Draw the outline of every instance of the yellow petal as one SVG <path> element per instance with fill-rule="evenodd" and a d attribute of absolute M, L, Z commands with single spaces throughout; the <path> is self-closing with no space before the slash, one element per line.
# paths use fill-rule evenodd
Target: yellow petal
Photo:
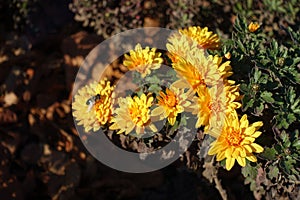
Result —
<path fill-rule="evenodd" d="M 155 125 L 154 124 L 150 124 L 149 127 L 151 130 L 151 131 L 155 132 L 159 132 L 158 131 Z"/>
<path fill-rule="evenodd" d="M 246 135 L 251 136 L 253 135 L 256 129 L 254 128 L 256 127 L 251 126 L 247 128 L 246 128 L 244 132 Z"/>
<path fill-rule="evenodd" d="M 216 157 L 217 162 L 218 161 L 222 161 L 221 160 L 225 159 L 225 153 L 226 152 L 222 151 L 218 153 Z"/>
<path fill-rule="evenodd" d="M 174 117 L 168 117 L 168 119 L 169 123 L 173 126 L 174 125 L 176 120 L 176 116 L 172 116 Z"/>
<path fill-rule="evenodd" d="M 257 122 L 256 122 L 251 125 L 252 126 L 258 128 L 263 126 L 263 122 L 261 121 Z"/>
<path fill-rule="evenodd" d="M 243 145 L 244 149 L 249 153 L 253 153 L 251 152 L 253 151 L 250 145 Z"/>
<path fill-rule="evenodd" d="M 127 135 L 128 134 L 135 128 L 135 124 L 133 123 L 128 123 L 127 126 L 125 134 Z"/>
<path fill-rule="evenodd" d="M 254 150 L 254 152 L 259 153 L 263 152 L 264 149 L 262 149 L 264 148 L 259 145 L 255 143 L 252 143 L 251 146 Z"/>
<path fill-rule="evenodd" d="M 217 154 L 217 153 L 222 151 L 223 149 L 224 148 L 220 145 L 217 144 L 219 143 L 214 143 L 214 145 L 209 149 L 208 154 L 208 155 L 212 155 Z"/>
<path fill-rule="evenodd" d="M 252 135 L 252 137 L 256 138 L 260 136 L 262 133 L 261 131 L 255 131 Z"/>
<path fill-rule="evenodd" d="M 237 161 L 240 166 L 245 167 L 246 163 L 246 159 L 243 157 L 237 157 Z"/>
<path fill-rule="evenodd" d="M 249 123 L 247 119 L 247 115 L 245 113 L 240 120 L 240 124 L 241 122 L 240 126 L 241 128 L 245 128 L 249 126 Z"/>
<path fill-rule="evenodd" d="M 115 130 L 119 129 L 119 127 L 117 123 L 112 124 L 109 128 L 111 130 Z"/>
<path fill-rule="evenodd" d="M 248 156 L 246 157 L 249 161 L 253 162 L 257 162 L 257 158 L 252 154 L 248 154 L 250 155 L 246 155 Z"/>
<path fill-rule="evenodd" d="M 230 147 L 226 149 L 225 154 L 226 158 L 232 157 L 233 149 L 233 147 Z"/>
<path fill-rule="evenodd" d="M 163 107 L 160 106 L 152 110 L 151 115 L 152 116 L 157 116 L 163 114 L 164 110 Z"/>
<path fill-rule="evenodd" d="M 228 171 L 234 166 L 235 160 L 236 159 L 230 157 L 226 159 L 226 168 Z"/>

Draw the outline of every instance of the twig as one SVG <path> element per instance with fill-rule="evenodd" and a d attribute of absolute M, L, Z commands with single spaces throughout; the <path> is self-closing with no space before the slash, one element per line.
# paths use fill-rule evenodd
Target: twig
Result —
<path fill-rule="evenodd" d="M 214 174 L 213 179 L 216 185 L 215 188 L 216 186 L 216 188 L 219 192 L 223 200 L 227 200 L 228 199 L 227 195 L 226 190 L 223 189 L 221 183 L 222 182 L 218 179 L 217 174 Z"/>

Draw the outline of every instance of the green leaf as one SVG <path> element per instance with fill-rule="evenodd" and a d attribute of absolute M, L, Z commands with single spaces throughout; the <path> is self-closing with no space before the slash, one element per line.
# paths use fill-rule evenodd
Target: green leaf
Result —
<path fill-rule="evenodd" d="M 250 163 L 247 163 L 245 167 L 243 168 L 242 169 L 242 173 L 244 177 L 249 177 L 253 179 L 255 179 L 258 173 L 258 167 L 257 165 L 253 166 L 252 167 Z"/>
<path fill-rule="evenodd" d="M 246 54 L 246 50 L 243 44 L 240 40 L 237 40 L 237 44 L 239 48 L 240 48 L 242 52 Z"/>
<path fill-rule="evenodd" d="M 260 71 L 256 69 L 254 75 L 254 79 L 255 83 L 257 83 L 261 76 L 261 71 Z"/>
<path fill-rule="evenodd" d="M 262 115 L 262 113 L 264 109 L 264 103 L 262 102 L 260 102 L 259 106 L 256 107 L 255 110 L 256 115 Z"/>
<path fill-rule="evenodd" d="M 300 140 L 297 140 L 293 142 L 292 146 L 296 148 L 296 149 L 300 149 Z"/>
<path fill-rule="evenodd" d="M 242 101 L 243 105 L 245 105 L 244 108 L 245 112 L 249 107 L 251 108 L 252 107 L 254 103 L 254 99 L 253 98 L 248 101 L 246 100 L 248 99 L 243 98 Z"/>
<path fill-rule="evenodd" d="M 271 147 L 273 148 L 267 148 L 269 147 L 265 148 L 263 152 L 262 151 L 261 156 L 268 160 L 274 160 L 276 158 L 277 152 L 275 149 L 276 148 Z"/>
<path fill-rule="evenodd" d="M 161 82 L 161 80 L 155 75 L 151 76 L 152 77 L 148 76 L 145 78 L 145 80 L 148 84 L 149 83 L 156 84 L 160 84 Z"/>
<path fill-rule="evenodd" d="M 271 92 L 265 91 L 263 92 L 262 92 L 260 96 L 261 96 L 262 99 L 268 103 L 274 103 L 275 101 L 273 97 L 272 96 L 273 94 Z"/>
<path fill-rule="evenodd" d="M 244 93 L 248 93 L 249 89 L 247 84 L 243 83 L 240 85 L 240 90 Z"/>
<path fill-rule="evenodd" d="M 282 131 L 280 135 L 281 140 L 282 138 L 283 143 L 287 142 L 289 140 L 288 135 L 285 131 Z"/>
<path fill-rule="evenodd" d="M 290 124 L 296 121 L 296 119 L 297 119 L 293 113 L 289 113 L 287 117 L 288 121 Z"/>
<path fill-rule="evenodd" d="M 152 93 L 159 94 L 159 91 L 163 90 L 162 89 L 159 85 L 155 84 L 152 84 L 148 89 L 148 91 Z"/>
<path fill-rule="evenodd" d="M 270 170 L 268 174 L 267 174 L 270 179 L 276 178 L 277 179 L 279 172 L 279 170 L 277 166 L 270 166 Z"/>
<path fill-rule="evenodd" d="M 284 160 L 283 163 L 284 170 L 289 174 L 291 173 L 291 169 L 293 168 L 293 164 L 295 164 L 295 162 L 297 162 L 292 159 L 286 159 L 288 160 Z"/>

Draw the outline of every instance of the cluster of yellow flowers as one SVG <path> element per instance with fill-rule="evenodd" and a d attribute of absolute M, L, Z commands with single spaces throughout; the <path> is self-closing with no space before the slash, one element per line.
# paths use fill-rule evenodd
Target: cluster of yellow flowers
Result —
<path fill-rule="evenodd" d="M 262 122 L 256 122 L 249 126 L 246 114 L 239 120 L 236 110 L 242 105 L 239 101 L 241 98 L 238 87 L 233 80 L 227 79 L 232 74 L 230 61 L 223 62 L 221 57 L 217 55 L 209 55 L 206 49 L 217 49 L 221 46 L 219 37 L 208 30 L 207 27 L 203 28 L 194 26 L 186 29 L 182 29 L 170 36 L 167 45 L 168 55 L 177 74 L 179 79 L 171 85 L 164 91 L 160 91 L 156 98 L 150 93 L 132 97 L 117 98 L 119 108 L 113 109 L 112 105 L 114 101 L 113 87 L 108 80 L 103 80 L 98 84 L 94 83 L 80 89 L 75 97 L 73 105 L 74 112 L 74 116 L 79 122 L 78 124 L 84 126 L 86 131 L 93 129 L 95 131 L 105 124 L 110 124 L 109 129 L 114 130 L 118 130 L 118 134 L 123 133 L 128 134 L 134 131 L 139 135 L 144 133 L 145 129 L 149 129 L 154 132 L 158 132 L 153 122 L 157 120 L 167 119 L 170 125 L 174 125 L 179 114 L 185 111 L 197 115 L 196 128 L 200 127 L 204 127 L 204 132 L 217 139 L 212 143 L 208 153 L 210 155 L 216 155 L 217 162 L 226 159 L 226 169 L 229 170 L 233 167 L 235 160 L 242 166 L 246 166 L 246 159 L 255 163 L 256 159 L 253 153 L 261 153 L 264 149 L 253 141 L 262 133 L 256 130 L 263 125 Z M 123 63 L 129 70 L 133 70 L 139 72 L 143 78 L 150 74 L 152 70 L 158 69 L 163 62 L 161 53 L 156 52 L 155 48 L 150 49 L 149 47 L 142 48 L 140 44 L 136 44 L 135 50 L 130 51 L 129 55 L 125 55 Z M 156 106 L 151 112 L 151 108 L 154 104 Z"/>

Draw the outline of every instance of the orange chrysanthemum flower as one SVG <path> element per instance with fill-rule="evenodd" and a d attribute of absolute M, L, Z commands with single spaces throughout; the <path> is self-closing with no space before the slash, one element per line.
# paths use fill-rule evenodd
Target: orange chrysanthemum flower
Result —
<path fill-rule="evenodd" d="M 261 131 L 256 131 L 264 124 L 261 122 L 256 122 L 250 125 L 247 119 L 247 115 L 243 115 L 241 119 L 239 120 L 236 112 L 232 112 L 226 119 L 225 123 L 223 127 L 220 131 L 220 136 L 212 144 L 211 142 L 211 147 L 208 152 L 209 155 L 216 155 L 216 160 L 219 161 L 226 159 L 226 169 L 229 170 L 234 166 L 235 160 L 237 160 L 238 164 L 244 167 L 246 164 L 246 159 L 252 162 L 256 162 L 257 158 L 252 153 L 260 153 L 263 151 L 263 147 L 255 143 L 254 144 L 255 139 L 261 135 Z"/>
<path fill-rule="evenodd" d="M 153 110 L 151 114 L 153 116 L 160 116 L 160 119 L 167 118 L 169 123 L 172 125 L 174 125 L 178 114 L 183 112 L 185 108 L 189 106 L 192 102 L 188 101 L 189 95 L 186 93 L 184 93 L 184 89 L 179 89 L 171 86 L 169 90 L 167 87 L 165 94 L 163 91 L 160 92 L 158 98 L 157 96 L 158 102 L 158 107 Z"/>
<path fill-rule="evenodd" d="M 254 32 L 256 32 L 260 27 L 260 25 L 256 22 L 251 22 L 248 26 L 248 30 L 253 33 Z"/>

